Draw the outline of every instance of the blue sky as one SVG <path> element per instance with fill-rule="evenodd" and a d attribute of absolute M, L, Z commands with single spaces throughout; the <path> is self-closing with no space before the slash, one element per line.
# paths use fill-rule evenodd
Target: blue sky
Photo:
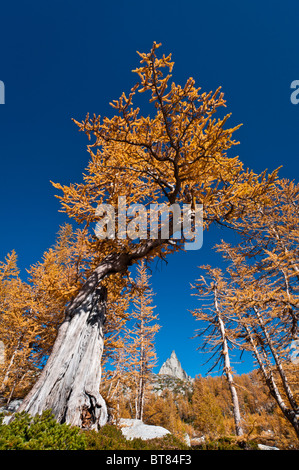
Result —
<path fill-rule="evenodd" d="M 229 125 L 244 124 L 235 136 L 242 143 L 233 150 L 247 166 L 258 172 L 283 165 L 280 176 L 297 180 L 299 149 L 299 106 L 291 103 L 291 82 L 299 78 L 299 40 L 298 29 L 299 3 L 293 0 L 279 1 L 256 0 L 203 2 L 198 0 L 138 2 L 134 0 L 107 2 L 100 1 L 54 0 L 50 2 L 2 2 L 0 38 L 0 79 L 5 83 L 5 104 L 0 106 L 0 152 L 1 164 L 0 179 L 1 209 L 0 260 L 13 248 L 17 252 L 22 275 L 26 275 L 25 268 L 41 259 L 42 254 L 54 242 L 58 227 L 66 221 L 66 216 L 58 212 L 59 204 L 49 180 L 67 184 L 79 181 L 88 161 L 86 136 L 78 131 L 71 118 L 80 120 L 89 114 L 111 115 L 110 101 L 117 98 L 134 84 L 135 75 L 130 72 L 139 65 L 137 51 L 148 51 L 154 41 L 163 43 L 162 53 L 172 52 L 175 63 L 173 80 L 182 84 L 190 75 L 204 91 L 214 90 L 221 85 L 227 101 L 227 111 L 232 113 Z M 173 256 L 167 265 L 153 266 L 152 284 L 156 294 L 155 299 L 162 327 L 157 339 L 158 367 L 175 350 L 188 375 L 205 374 L 207 367 L 201 365 L 204 359 L 196 350 L 197 342 L 190 339 L 197 325 L 187 310 L 194 306 L 194 298 L 190 298 L 190 285 L 199 273 L 197 266 L 208 263 L 217 266 L 221 261 L 212 251 L 213 244 L 226 235 L 219 229 L 204 234 L 204 242 L 201 250 Z M 239 373 L 251 370 L 252 364 L 247 360 L 235 366 Z"/>

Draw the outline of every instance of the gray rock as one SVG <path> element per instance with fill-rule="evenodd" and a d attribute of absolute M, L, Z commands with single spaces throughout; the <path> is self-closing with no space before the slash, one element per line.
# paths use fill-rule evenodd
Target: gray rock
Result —
<path fill-rule="evenodd" d="M 171 433 L 168 430 L 160 426 L 146 425 L 141 420 L 135 419 L 120 419 L 119 424 L 121 428 L 122 433 L 127 440 L 130 440 L 136 438 L 140 438 L 143 440 L 159 438 Z"/>
<path fill-rule="evenodd" d="M 13 413 L 17 412 L 17 411 L 23 400 L 19 399 L 18 399 L 11 401 L 7 407 L 6 406 L 6 410 Z"/>
<path fill-rule="evenodd" d="M 11 416 L 9 414 L 8 416 L 4 416 L 2 422 L 2 423 L 6 425 L 9 424 L 10 420 L 11 420 Z"/>
<path fill-rule="evenodd" d="M 13 400 L 7 405 L 0 408 L 0 412 L 9 413 L 13 413 L 17 412 L 17 411 L 23 400 L 19 399 L 14 399 L 16 400 Z"/>
<path fill-rule="evenodd" d="M 191 446 L 191 442 L 190 437 L 186 432 L 184 436 L 184 441 L 186 445 L 190 446 L 189 447 Z"/>
<path fill-rule="evenodd" d="M 273 447 L 261 444 L 258 444 L 258 448 L 261 450 L 280 450 L 276 447 Z"/>

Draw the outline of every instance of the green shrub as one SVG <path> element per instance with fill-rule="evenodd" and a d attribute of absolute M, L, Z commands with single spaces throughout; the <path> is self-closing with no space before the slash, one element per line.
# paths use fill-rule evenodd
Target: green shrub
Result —
<path fill-rule="evenodd" d="M 124 450 L 128 449 L 126 440 L 122 434 L 120 429 L 115 426 L 106 424 L 98 431 L 92 430 L 84 431 L 86 442 L 86 446 L 87 450 L 111 450 L 109 449 L 118 450 Z"/>
<path fill-rule="evenodd" d="M 3 424 L 3 416 L 0 415 L 0 450 L 84 450 L 86 446 L 85 441 L 85 437 L 79 428 L 73 427 L 66 424 L 58 424 L 50 411 L 46 411 L 41 415 L 37 415 L 33 417 L 24 412 L 15 414 L 13 420 L 7 425 Z"/>
<path fill-rule="evenodd" d="M 72 427 L 66 424 L 59 424 L 49 410 L 40 415 L 37 415 L 33 417 L 24 412 L 15 414 L 13 420 L 7 425 L 3 424 L 3 415 L 0 414 L 0 450 L 154 450 L 189 449 L 189 447 L 174 436 L 170 434 L 163 437 L 149 440 L 136 439 L 128 440 L 122 434 L 121 429 L 113 425 L 105 425 L 99 431 L 89 430 L 83 431 L 77 427 Z"/>

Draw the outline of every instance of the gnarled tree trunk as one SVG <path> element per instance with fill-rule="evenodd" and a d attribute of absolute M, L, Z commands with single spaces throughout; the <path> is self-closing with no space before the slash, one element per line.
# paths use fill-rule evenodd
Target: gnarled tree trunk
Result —
<path fill-rule="evenodd" d="M 58 422 L 78 426 L 82 428 L 97 429 L 107 423 L 107 410 L 105 402 L 99 392 L 101 376 L 101 358 L 103 350 L 103 326 L 105 318 L 106 302 L 106 289 L 102 287 L 88 294 L 84 301 L 68 315 L 60 327 L 52 352 L 40 377 L 17 411 L 25 411 L 32 415 L 40 414 L 47 409 L 51 409 Z"/>
<path fill-rule="evenodd" d="M 133 261 L 141 258 L 164 242 L 160 239 L 147 241 L 130 253 L 112 254 L 106 257 L 91 274 L 76 296 L 67 307 L 65 319 L 60 327 L 50 356 L 39 378 L 17 411 L 25 411 L 32 415 L 40 414 L 44 411 L 50 409 L 58 422 L 78 426 L 82 428 L 97 429 L 105 424 L 108 420 L 106 403 L 99 392 L 101 377 L 101 360 L 104 342 L 103 331 L 106 309 L 107 291 L 101 284 L 104 278 L 114 273 L 124 272 Z"/>

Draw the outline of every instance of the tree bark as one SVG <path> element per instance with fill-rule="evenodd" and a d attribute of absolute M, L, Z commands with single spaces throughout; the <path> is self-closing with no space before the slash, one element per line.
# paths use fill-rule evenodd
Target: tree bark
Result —
<path fill-rule="evenodd" d="M 269 348 L 274 359 L 277 369 L 279 373 L 284 390 L 287 396 L 289 402 L 295 414 L 299 416 L 299 407 L 297 403 L 290 387 L 285 373 L 282 364 L 281 360 L 278 353 L 276 351 L 270 334 L 269 334 L 261 314 L 260 314 L 258 310 L 254 305 L 253 309 L 255 313 L 266 340 Z"/>
<path fill-rule="evenodd" d="M 105 402 L 99 392 L 101 376 L 101 358 L 103 350 L 103 326 L 105 318 L 106 304 L 106 289 L 101 287 L 88 295 L 81 305 L 74 309 L 72 315 L 68 315 L 60 327 L 52 352 L 42 373 L 38 380 L 17 411 L 25 411 L 32 415 L 40 414 L 47 409 L 51 409 L 58 422 L 90 429 L 97 429 L 107 423 L 107 410 Z"/>
<path fill-rule="evenodd" d="M 266 352 L 262 347 L 260 354 L 256 345 L 252 334 L 247 324 L 243 322 L 247 335 L 248 340 L 252 348 L 253 353 L 256 358 L 267 385 L 272 396 L 276 401 L 283 414 L 293 427 L 299 440 L 299 415 L 295 413 L 295 411 L 287 407 L 280 393 L 272 372 L 271 364 L 269 363 L 269 359 L 266 354 Z"/>
<path fill-rule="evenodd" d="M 224 369 L 225 373 L 228 383 L 232 399 L 233 407 L 233 411 L 235 426 L 236 436 L 243 436 L 243 429 L 241 423 L 241 417 L 239 403 L 238 395 L 234 383 L 233 376 L 231 371 L 231 367 L 226 332 L 224 322 L 223 322 L 218 304 L 217 293 L 217 288 L 215 285 L 214 290 L 214 304 L 218 322 L 221 336 L 222 340 L 222 352 L 224 360 Z"/>

